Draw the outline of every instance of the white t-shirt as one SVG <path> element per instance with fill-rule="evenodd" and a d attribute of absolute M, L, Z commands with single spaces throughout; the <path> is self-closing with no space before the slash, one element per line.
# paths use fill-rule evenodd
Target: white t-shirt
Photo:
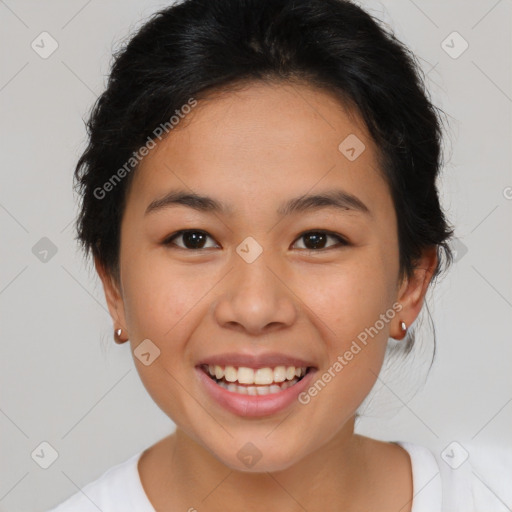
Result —
<path fill-rule="evenodd" d="M 512 452 L 499 448 L 492 450 L 477 447 L 471 448 L 468 458 L 462 462 L 466 454 L 455 445 L 442 454 L 435 455 L 426 447 L 408 442 L 395 442 L 409 452 L 412 464 L 413 486 L 412 512 L 506 512 L 512 510 Z M 138 461 L 143 451 L 110 468 L 97 479 L 59 505 L 47 512 L 137 512 L 156 512 L 142 487 L 138 471 Z"/>

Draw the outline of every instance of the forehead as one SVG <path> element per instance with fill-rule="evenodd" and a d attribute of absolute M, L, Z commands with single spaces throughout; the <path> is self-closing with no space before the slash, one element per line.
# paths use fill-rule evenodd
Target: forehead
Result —
<path fill-rule="evenodd" d="M 339 99 L 327 91 L 303 85 L 255 83 L 234 91 L 224 91 L 199 100 L 197 106 L 144 158 L 136 172 L 130 192 L 133 200 L 146 205 L 171 187 L 189 188 L 199 193 L 222 196 L 224 192 L 230 196 L 230 204 L 237 201 L 237 195 L 254 198 L 255 202 L 261 205 L 263 201 L 281 201 L 283 193 L 295 196 L 317 187 L 326 188 L 340 185 L 370 202 L 389 201 L 387 188 L 378 168 L 377 149 L 358 114 L 343 105 Z M 354 146 L 356 153 L 349 151 Z"/>

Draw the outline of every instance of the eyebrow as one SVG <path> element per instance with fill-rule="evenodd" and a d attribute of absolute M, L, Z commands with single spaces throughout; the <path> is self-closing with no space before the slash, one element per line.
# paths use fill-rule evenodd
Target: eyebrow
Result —
<path fill-rule="evenodd" d="M 286 216 L 302 212 L 317 210 L 325 208 L 334 208 L 340 210 L 358 212 L 366 215 L 371 216 L 372 214 L 368 207 L 356 196 L 343 190 L 338 189 L 312 195 L 305 195 L 290 199 L 284 203 L 278 208 L 277 213 L 280 216 Z M 228 216 L 233 216 L 233 210 L 228 206 L 210 197 L 200 195 L 182 190 L 172 190 L 162 197 L 154 200 L 147 207 L 144 215 L 165 209 L 180 205 L 188 207 L 201 212 L 206 212 L 222 214 Z"/>

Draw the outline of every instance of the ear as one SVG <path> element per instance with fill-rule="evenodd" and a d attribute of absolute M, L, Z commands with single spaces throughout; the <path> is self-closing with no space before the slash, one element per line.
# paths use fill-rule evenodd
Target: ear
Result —
<path fill-rule="evenodd" d="M 102 283 L 108 308 L 114 325 L 114 329 L 121 328 L 126 332 L 126 327 L 123 298 L 118 286 L 112 276 L 106 271 L 104 267 L 98 259 L 94 256 L 94 262 L 96 270 Z"/>
<path fill-rule="evenodd" d="M 399 322 L 404 321 L 408 327 L 414 322 L 422 308 L 427 290 L 438 261 L 437 250 L 436 246 L 424 250 L 423 255 L 417 263 L 412 277 L 404 279 L 400 287 L 398 294 L 398 300 L 403 308 L 396 318 L 396 324 L 393 328 L 394 333 L 400 333 L 392 338 L 399 339 L 404 337 L 403 332 L 400 327 Z"/>

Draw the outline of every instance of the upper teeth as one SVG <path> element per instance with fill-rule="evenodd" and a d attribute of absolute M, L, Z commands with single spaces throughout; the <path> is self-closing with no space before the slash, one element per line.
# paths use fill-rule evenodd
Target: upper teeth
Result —
<path fill-rule="evenodd" d="M 247 384 L 268 385 L 274 382 L 278 383 L 286 380 L 290 381 L 296 377 L 301 377 L 305 375 L 308 367 L 278 366 L 274 368 L 269 367 L 254 369 L 246 367 L 241 367 L 212 365 L 208 365 L 209 374 L 217 379 L 224 379 L 228 382 L 237 382 L 241 384 Z"/>

